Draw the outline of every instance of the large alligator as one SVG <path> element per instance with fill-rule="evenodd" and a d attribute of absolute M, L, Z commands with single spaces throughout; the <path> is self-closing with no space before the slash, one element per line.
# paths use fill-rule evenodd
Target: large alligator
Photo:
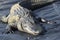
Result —
<path fill-rule="evenodd" d="M 10 29 L 13 28 L 11 27 L 16 28 L 20 31 L 22 31 L 30 34 L 37 35 L 43 31 L 42 27 L 40 26 L 39 22 L 37 22 L 35 18 L 31 15 L 32 13 L 33 12 L 29 9 L 32 9 L 38 7 L 35 5 L 41 5 L 49 2 L 53 2 L 55 0 L 24 0 L 24 1 L 14 4 L 11 8 L 10 13 L 7 17 L 5 16 L 0 16 L 0 20 L 4 22 L 7 22 L 8 24 L 6 28 L 7 32 L 14 32 Z M 42 20 L 42 22 L 47 22 L 44 20 Z M 35 23 L 35 21 L 36 21 L 36 22 Z"/>

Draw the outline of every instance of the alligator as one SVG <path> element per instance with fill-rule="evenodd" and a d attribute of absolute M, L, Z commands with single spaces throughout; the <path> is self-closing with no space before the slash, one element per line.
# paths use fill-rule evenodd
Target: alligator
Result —
<path fill-rule="evenodd" d="M 38 7 L 35 5 L 41 5 L 49 2 L 53 2 L 55 0 L 25 0 L 21 2 L 19 2 L 15 4 L 11 7 L 10 14 L 7 16 L 0 16 L 0 21 L 8 23 L 7 24 L 6 30 L 8 30 L 5 32 L 13 32 L 12 27 L 18 29 L 20 31 L 28 33 L 33 35 L 37 35 L 41 33 L 42 33 L 43 29 L 38 21 L 37 22 L 35 16 L 34 18 L 32 14 L 33 12 L 31 10 Z M 43 19 L 43 20 L 40 21 L 45 22 L 47 21 Z M 42 18 L 41 17 L 41 19 L 42 19 Z"/>

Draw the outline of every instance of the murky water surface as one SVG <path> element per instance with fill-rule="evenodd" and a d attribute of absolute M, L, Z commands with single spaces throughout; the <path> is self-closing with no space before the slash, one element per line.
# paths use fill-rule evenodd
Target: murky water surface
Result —
<path fill-rule="evenodd" d="M 48 20 L 56 21 L 58 23 L 56 24 L 43 24 L 43 27 L 48 31 L 43 35 L 35 36 L 29 35 L 29 34 L 16 31 L 15 33 L 11 34 L 3 34 L 1 33 L 5 31 L 5 28 L 7 24 L 1 23 L 0 24 L 0 40 L 60 40 L 60 2 L 56 2 L 54 3 L 49 5 L 42 8 L 38 9 L 34 11 L 33 11 L 36 15 L 36 17 L 40 17 L 44 18 Z M 21 0 L 0 0 L 0 14 L 5 15 L 9 14 L 9 11 L 12 5 L 20 1 Z"/>

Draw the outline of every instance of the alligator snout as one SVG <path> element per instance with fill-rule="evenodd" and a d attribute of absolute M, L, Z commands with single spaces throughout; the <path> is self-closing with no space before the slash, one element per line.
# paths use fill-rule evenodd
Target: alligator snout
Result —
<path fill-rule="evenodd" d="M 41 32 L 37 31 L 32 31 L 33 33 L 31 34 L 36 35 L 37 35 Z"/>
<path fill-rule="evenodd" d="M 37 30 L 30 28 L 32 27 L 27 27 L 23 29 L 26 31 L 24 32 L 26 32 L 33 35 L 38 35 L 39 34 L 41 30 Z M 34 28 L 35 28 L 35 27 L 34 26 Z"/>

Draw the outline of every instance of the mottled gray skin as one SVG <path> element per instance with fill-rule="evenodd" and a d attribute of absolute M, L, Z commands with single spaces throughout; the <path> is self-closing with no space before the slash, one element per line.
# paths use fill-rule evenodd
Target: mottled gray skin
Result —
<path fill-rule="evenodd" d="M 42 32 L 42 29 L 39 24 L 35 23 L 33 16 L 31 16 L 30 12 L 31 14 L 31 11 L 27 9 L 22 7 L 22 6 L 19 5 L 19 3 L 16 4 L 11 7 L 10 13 L 7 17 L 3 16 L 2 15 L 1 20 L 4 22 L 8 22 L 7 28 L 6 26 L 7 31 L 11 31 L 11 27 L 17 28 L 19 31 L 22 31 L 30 34 L 37 35 Z"/>

